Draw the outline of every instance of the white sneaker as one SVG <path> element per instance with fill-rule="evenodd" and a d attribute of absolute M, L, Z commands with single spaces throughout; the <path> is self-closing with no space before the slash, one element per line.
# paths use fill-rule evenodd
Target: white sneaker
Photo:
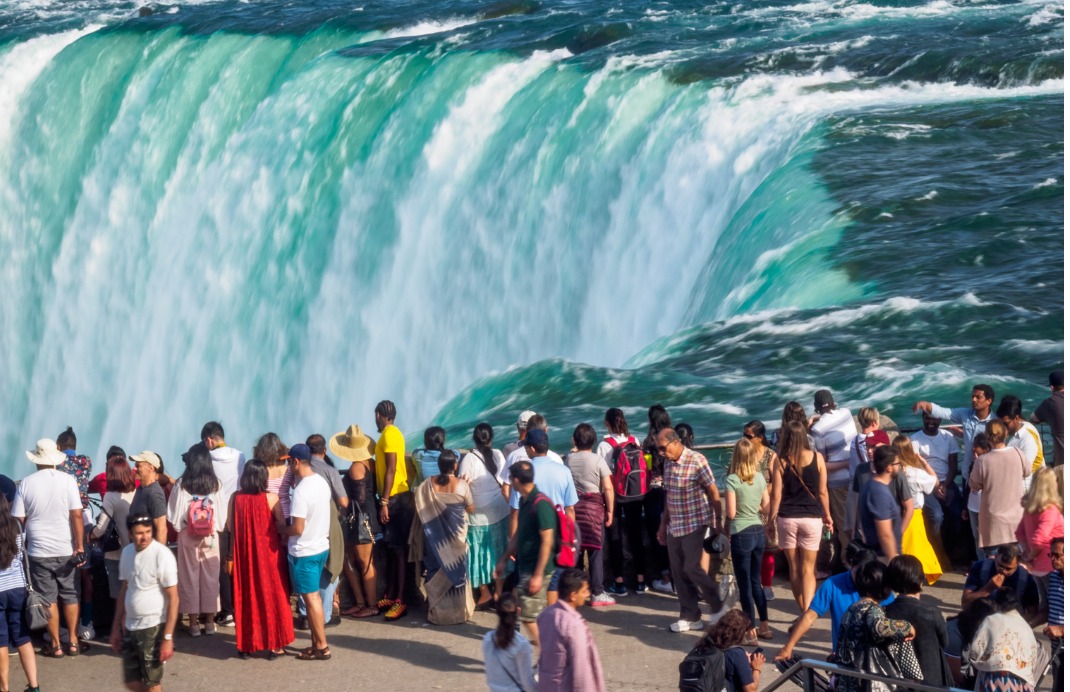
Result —
<path fill-rule="evenodd" d="M 765 598 L 766 596 L 767 601 L 771 601 L 775 599 L 775 593 L 772 587 L 764 587 Z"/>
<path fill-rule="evenodd" d="M 198 625 L 192 625 L 188 627 L 188 632 L 191 637 L 196 638 L 201 636 L 201 627 Z"/>
<path fill-rule="evenodd" d="M 606 592 L 592 597 L 591 602 L 591 607 L 603 607 L 616 605 L 616 600 Z"/>
<path fill-rule="evenodd" d="M 92 623 L 87 624 L 80 624 L 78 628 L 78 639 L 84 641 L 90 641 L 96 639 L 96 634 L 95 629 Z"/>
<path fill-rule="evenodd" d="M 675 595 L 676 591 L 672 584 L 669 580 L 661 579 L 656 579 L 651 584 L 651 588 L 656 591 L 662 593 Z"/>
<path fill-rule="evenodd" d="M 706 628 L 702 620 L 692 622 L 682 619 L 680 619 L 669 626 L 670 631 L 680 633 L 690 631 L 700 631 Z"/>

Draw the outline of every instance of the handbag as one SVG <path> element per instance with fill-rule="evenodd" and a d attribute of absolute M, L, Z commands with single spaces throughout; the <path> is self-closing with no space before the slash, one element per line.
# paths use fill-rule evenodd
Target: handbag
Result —
<path fill-rule="evenodd" d="M 27 626 L 30 631 L 38 631 L 46 628 L 50 619 L 51 611 L 51 605 L 46 597 L 33 589 L 28 560 L 27 552 L 22 549 L 27 595 L 24 610 L 24 614 Z"/>
<path fill-rule="evenodd" d="M 106 553 L 122 550 L 122 546 L 116 523 L 112 517 L 108 514 L 109 527 L 100 541 L 101 550 Z"/>

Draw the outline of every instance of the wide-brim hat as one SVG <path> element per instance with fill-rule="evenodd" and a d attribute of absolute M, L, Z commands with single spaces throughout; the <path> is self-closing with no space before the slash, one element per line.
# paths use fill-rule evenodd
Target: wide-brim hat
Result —
<path fill-rule="evenodd" d="M 47 438 L 37 441 L 36 448 L 32 451 L 26 451 L 27 458 L 33 463 L 40 466 L 57 466 L 66 460 L 66 453 L 59 451 L 55 441 Z"/>
<path fill-rule="evenodd" d="M 338 433 L 332 436 L 329 442 L 329 448 L 332 454 L 348 461 L 364 461 L 374 458 L 375 441 L 363 433 L 359 425 L 350 425 L 345 432 Z"/>

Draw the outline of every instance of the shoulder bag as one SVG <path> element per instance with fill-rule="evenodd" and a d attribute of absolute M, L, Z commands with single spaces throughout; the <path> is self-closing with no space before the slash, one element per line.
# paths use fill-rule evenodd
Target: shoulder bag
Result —
<path fill-rule="evenodd" d="M 22 549 L 27 595 L 24 610 L 25 619 L 29 631 L 38 631 L 46 628 L 50 619 L 51 604 L 44 595 L 34 590 L 30 573 L 27 551 L 24 545 Z"/>

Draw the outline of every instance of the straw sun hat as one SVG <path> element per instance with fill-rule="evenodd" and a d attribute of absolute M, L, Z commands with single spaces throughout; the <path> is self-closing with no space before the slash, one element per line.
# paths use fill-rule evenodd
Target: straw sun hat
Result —
<path fill-rule="evenodd" d="M 375 443 L 371 438 L 362 432 L 359 425 L 350 425 L 346 431 L 333 435 L 329 442 L 329 448 L 332 454 L 347 461 L 365 461 L 373 458 Z"/>

